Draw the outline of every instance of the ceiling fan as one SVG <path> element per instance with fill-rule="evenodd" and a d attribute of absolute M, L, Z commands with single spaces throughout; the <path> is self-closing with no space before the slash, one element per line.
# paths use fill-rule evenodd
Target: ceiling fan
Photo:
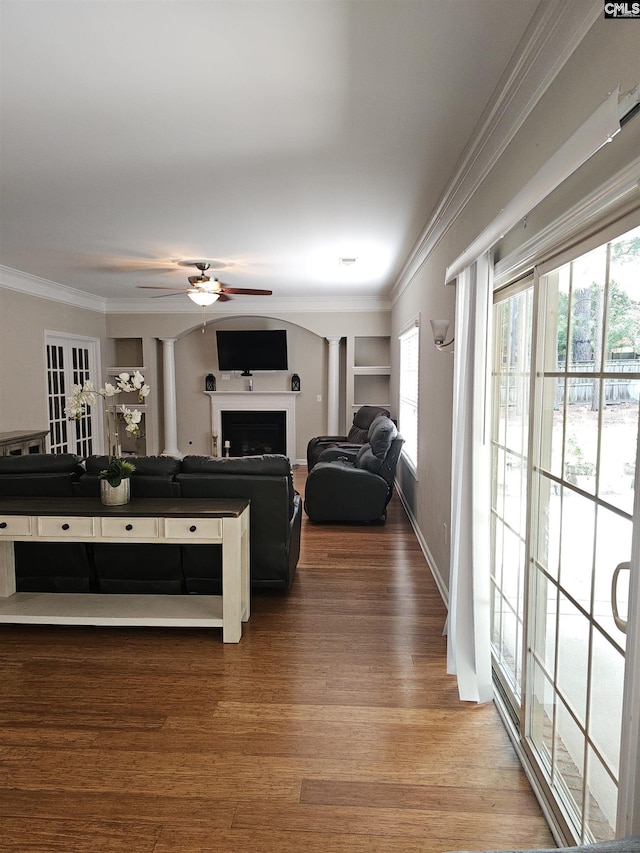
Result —
<path fill-rule="evenodd" d="M 216 278 L 212 279 L 204 273 L 212 266 L 208 261 L 178 261 L 180 266 L 195 266 L 201 274 L 188 277 L 189 287 L 180 287 L 143 285 L 137 286 L 143 289 L 159 289 L 173 291 L 172 293 L 160 294 L 151 298 L 159 298 L 167 296 L 173 296 L 186 292 L 190 299 L 198 305 L 204 307 L 210 305 L 216 301 L 228 301 L 234 295 L 271 295 L 273 291 L 264 289 L 228 287 Z"/>

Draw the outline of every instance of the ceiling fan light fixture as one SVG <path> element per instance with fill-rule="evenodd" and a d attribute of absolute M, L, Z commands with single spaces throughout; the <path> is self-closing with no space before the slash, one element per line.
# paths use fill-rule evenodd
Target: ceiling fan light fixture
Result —
<path fill-rule="evenodd" d="M 187 294 L 192 301 L 198 305 L 204 307 L 210 305 L 218 299 L 220 294 L 200 290 L 196 290 Z"/>

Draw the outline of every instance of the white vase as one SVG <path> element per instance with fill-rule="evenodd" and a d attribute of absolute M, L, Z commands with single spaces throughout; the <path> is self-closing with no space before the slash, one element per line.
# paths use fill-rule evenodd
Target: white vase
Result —
<path fill-rule="evenodd" d="M 130 478 L 123 478 L 118 486 L 113 486 L 105 479 L 100 479 L 100 492 L 101 500 L 104 505 L 112 506 L 121 505 L 128 503 L 130 499 Z"/>

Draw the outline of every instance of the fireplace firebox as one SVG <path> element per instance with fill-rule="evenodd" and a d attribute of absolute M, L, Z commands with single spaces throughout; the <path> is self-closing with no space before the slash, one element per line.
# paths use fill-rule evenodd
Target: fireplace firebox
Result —
<path fill-rule="evenodd" d="M 269 453 L 286 454 L 286 411 L 246 411 L 227 410 L 221 412 L 222 441 L 221 448 L 226 454 L 226 443 L 229 442 L 229 456 L 243 456 L 258 455 Z"/>

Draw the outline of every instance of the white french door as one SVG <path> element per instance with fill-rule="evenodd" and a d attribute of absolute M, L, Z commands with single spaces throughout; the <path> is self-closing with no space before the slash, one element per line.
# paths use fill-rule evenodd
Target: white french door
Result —
<path fill-rule="evenodd" d="M 638 620 L 640 608 L 629 599 L 629 580 L 633 571 L 632 542 L 639 534 L 635 478 L 638 455 L 640 372 L 640 227 L 543 269 L 537 280 L 498 296 L 494 307 L 493 434 L 492 640 L 494 665 L 500 683 L 518 721 L 523 751 L 552 810 L 560 836 L 584 842 L 610 839 L 626 825 L 619 811 L 622 761 L 637 744 L 621 742 L 626 707 L 634 690 L 626 668 L 638 653 L 627 649 L 626 624 Z"/>
<path fill-rule="evenodd" d="M 69 421 L 64 412 L 66 401 L 74 384 L 83 385 L 88 379 L 97 384 L 99 357 L 99 341 L 94 339 L 65 336 L 47 332 L 45 336 L 47 383 L 47 397 L 49 428 L 49 453 L 72 453 L 85 457 L 98 451 L 102 446 L 102 426 L 99 412 L 94 411 L 89 406 L 84 417 L 78 421 Z"/>

